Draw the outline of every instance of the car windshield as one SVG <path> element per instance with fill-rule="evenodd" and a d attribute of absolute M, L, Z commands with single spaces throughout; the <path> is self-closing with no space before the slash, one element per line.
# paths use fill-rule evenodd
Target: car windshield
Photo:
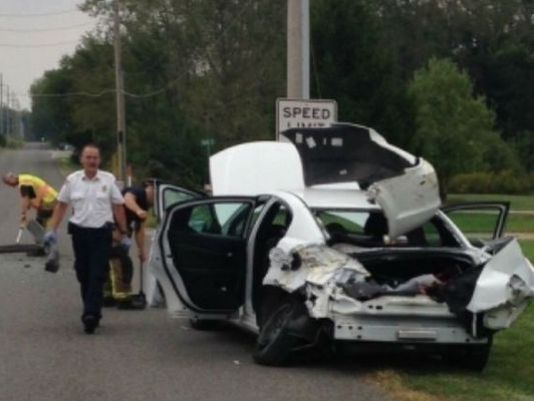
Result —
<path fill-rule="evenodd" d="M 345 243 L 363 247 L 408 246 L 424 247 L 435 246 L 459 246 L 457 241 L 440 218 L 436 216 L 421 226 L 395 239 L 387 238 L 388 227 L 386 218 L 380 210 L 355 210 L 317 209 L 314 213 L 319 222 L 329 234 L 332 244 Z"/>

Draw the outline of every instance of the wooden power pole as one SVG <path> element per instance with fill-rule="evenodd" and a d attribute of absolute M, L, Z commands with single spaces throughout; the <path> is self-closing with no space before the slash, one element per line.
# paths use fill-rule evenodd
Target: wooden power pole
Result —
<path fill-rule="evenodd" d="M 116 93 L 117 130 L 117 140 L 118 172 L 118 178 L 124 185 L 126 182 L 126 129 L 125 108 L 124 85 L 124 80 L 122 66 L 121 41 L 120 38 L 120 27 L 121 23 L 120 18 L 120 0 L 114 0 L 114 45 L 115 67 Z"/>

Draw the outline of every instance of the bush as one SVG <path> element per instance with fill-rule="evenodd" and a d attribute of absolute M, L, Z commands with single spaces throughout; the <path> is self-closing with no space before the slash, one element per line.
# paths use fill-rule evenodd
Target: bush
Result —
<path fill-rule="evenodd" d="M 24 142 L 22 140 L 9 137 L 7 137 L 5 146 L 8 148 L 13 149 L 19 149 L 23 147 L 24 146 Z"/>
<path fill-rule="evenodd" d="M 454 176 L 450 181 L 448 187 L 448 191 L 452 193 L 476 193 L 485 194 L 492 193 L 515 194 L 525 193 L 534 190 L 534 174 L 530 174 L 518 173 L 512 170 L 506 170 L 499 172 L 480 172 L 461 174 Z"/>
<path fill-rule="evenodd" d="M 4 135 L 0 135 L 0 147 L 5 147 L 6 145 L 6 139 Z"/>

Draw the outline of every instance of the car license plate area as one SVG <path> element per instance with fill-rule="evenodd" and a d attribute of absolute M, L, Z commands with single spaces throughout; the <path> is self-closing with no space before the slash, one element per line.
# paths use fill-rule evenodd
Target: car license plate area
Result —
<path fill-rule="evenodd" d="M 437 341 L 437 331 L 433 330 L 415 329 L 398 329 L 397 332 L 397 337 L 399 340 L 418 341 Z"/>
<path fill-rule="evenodd" d="M 336 320 L 334 327 L 334 340 L 343 340 L 369 342 L 386 342 L 409 343 L 425 342 L 426 343 L 446 343 L 450 344 L 457 343 L 484 343 L 486 340 L 478 340 L 474 338 L 455 322 L 450 320 L 430 319 L 426 321 L 416 321 L 416 319 L 391 318 L 387 319 L 374 319 L 364 318 L 360 319 L 356 318 L 351 320 L 345 318 L 342 320 Z"/>

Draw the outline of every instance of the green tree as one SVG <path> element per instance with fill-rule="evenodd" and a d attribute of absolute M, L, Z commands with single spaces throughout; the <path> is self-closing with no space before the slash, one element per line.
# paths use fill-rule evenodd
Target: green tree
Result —
<path fill-rule="evenodd" d="M 397 72 L 395 54 L 391 51 L 391 47 L 384 46 L 385 38 L 379 9 L 376 1 L 358 0 L 316 0 L 311 3 L 312 48 L 313 71 L 312 96 L 336 99 L 339 107 L 339 120 L 358 123 L 374 127 L 392 142 L 405 146 L 413 130 L 413 115 L 411 105 L 406 95 L 406 85 Z"/>
<path fill-rule="evenodd" d="M 502 140 L 494 127 L 494 114 L 486 105 L 483 97 L 473 95 L 473 86 L 467 73 L 460 71 L 454 63 L 445 59 L 431 59 L 426 67 L 417 71 L 410 85 L 409 91 L 414 100 L 416 111 L 416 130 L 411 147 L 431 162 L 437 170 L 444 194 L 450 178 L 456 174 L 484 170 L 497 170 L 516 167 L 512 151 Z"/>

